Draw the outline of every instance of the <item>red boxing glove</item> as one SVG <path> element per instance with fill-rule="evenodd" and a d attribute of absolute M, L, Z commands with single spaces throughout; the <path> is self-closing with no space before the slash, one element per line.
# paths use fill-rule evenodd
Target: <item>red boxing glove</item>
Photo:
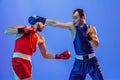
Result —
<path fill-rule="evenodd" d="M 58 59 L 62 59 L 66 60 L 70 58 L 71 54 L 70 51 L 67 50 L 65 51 L 64 52 L 60 54 L 56 54 L 55 58 Z"/>
<path fill-rule="evenodd" d="M 27 28 L 29 27 L 24 27 L 24 33 L 32 33 L 36 32 L 36 29 L 33 27 Z"/>
<path fill-rule="evenodd" d="M 32 33 L 36 32 L 36 30 L 33 26 L 31 27 L 27 28 L 29 27 L 19 28 L 18 29 L 18 33 L 22 34 L 25 33 Z"/>

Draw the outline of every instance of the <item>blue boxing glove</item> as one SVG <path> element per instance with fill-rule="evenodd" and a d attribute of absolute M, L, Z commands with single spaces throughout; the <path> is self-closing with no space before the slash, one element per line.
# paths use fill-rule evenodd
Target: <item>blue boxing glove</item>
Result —
<path fill-rule="evenodd" d="M 88 33 L 86 37 L 90 42 L 92 39 L 92 38 L 89 33 Z"/>
<path fill-rule="evenodd" d="M 92 39 L 92 38 L 89 33 L 88 31 L 89 27 L 90 26 L 86 24 L 82 24 L 81 27 L 81 31 L 84 37 L 86 37 L 86 40 L 87 38 L 90 42 Z"/>
<path fill-rule="evenodd" d="M 80 32 L 79 34 L 81 34 L 81 36 L 86 37 L 87 36 L 87 32 L 88 28 L 86 24 L 81 24 L 81 25 L 77 27 Z"/>
<path fill-rule="evenodd" d="M 85 35 L 86 35 L 88 29 L 88 25 L 86 24 L 81 24 L 80 27 L 81 28 L 81 32 Z"/>
<path fill-rule="evenodd" d="M 42 22 L 44 25 L 46 21 L 46 18 L 38 16 L 31 16 L 28 18 L 28 22 L 32 25 L 33 25 L 37 22 Z"/>

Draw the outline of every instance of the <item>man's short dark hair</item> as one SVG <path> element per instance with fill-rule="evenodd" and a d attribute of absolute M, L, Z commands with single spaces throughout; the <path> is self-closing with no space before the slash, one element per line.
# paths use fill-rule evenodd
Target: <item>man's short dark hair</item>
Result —
<path fill-rule="evenodd" d="M 80 16 L 80 17 L 84 16 L 86 20 L 86 18 L 85 13 L 83 9 L 77 8 L 79 9 L 74 10 L 73 14 L 78 11 L 78 12 Z"/>

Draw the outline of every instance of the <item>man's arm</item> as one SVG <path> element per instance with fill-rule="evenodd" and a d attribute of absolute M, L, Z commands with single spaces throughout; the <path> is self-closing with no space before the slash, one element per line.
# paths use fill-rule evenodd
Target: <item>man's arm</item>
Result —
<path fill-rule="evenodd" d="M 32 25 L 33 25 L 37 22 L 42 22 L 43 24 L 46 23 L 48 25 L 58 27 L 56 26 L 60 27 L 65 28 L 70 28 L 71 27 L 71 23 L 65 23 L 54 20 L 51 20 L 44 17 L 38 16 L 31 16 L 28 18 L 28 22 Z"/>
<path fill-rule="evenodd" d="M 5 31 L 6 34 L 24 34 L 29 33 L 36 32 L 36 29 L 33 27 L 27 27 L 23 25 L 19 25 L 21 26 L 15 26 L 7 28 Z"/>
<path fill-rule="evenodd" d="M 90 35 L 92 39 L 90 42 L 93 46 L 97 48 L 99 45 L 99 40 L 97 36 L 97 32 L 95 27 L 90 27 Z"/>
<path fill-rule="evenodd" d="M 68 23 L 61 22 L 54 20 L 46 19 L 46 24 L 50 26 L 59 27 L 69 29 L 71 29 L 73 25 L 73 22 L 66 22 Z"/>
<path fill-rule="evenodd" d="M 55 55 L 53 54 L 48 53 L 48 50 L 47 52 L 45 41 L 43 37 L 41 36 L 39 36 L 39 38 L 38 45 L 41 53 L 44 58 L 53 59 L 55 59 Z"/>
<path fill-rule="evenodd" d="M 18 34 L 18 28 L 24 28 L 24 25 L 19 25 L 21 26 L 16 26 L 8 27 L 5 31 L 6 34 Z"/>
<path fill-rule="evenodd" d="M 44 58 L 53 59 L 64 59 L 65 60 L 70 58 L 70 52 L 68 50 L 63 52 L 64 53 L 58 54 L 52 54 L 47 51 L 45 41 L 43 37 L 41 36 L 40 35 L 38 45 L 42 55 Z"/>

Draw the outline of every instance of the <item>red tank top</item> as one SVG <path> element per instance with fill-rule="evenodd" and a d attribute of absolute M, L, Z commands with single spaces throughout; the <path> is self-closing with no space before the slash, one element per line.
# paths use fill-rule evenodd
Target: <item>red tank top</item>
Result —
<path fill-rule="evenodd" d="M 21 37 L 17 39 L 16 39 L 15 43 L 15 47 L 14 52 L 20 52 L 24 54 L 32 56 L 32 54 L 36 51 L 36 47 L 39 35 L 38 33 L 27 33 L 29 34 L 25 34 Z"/>

